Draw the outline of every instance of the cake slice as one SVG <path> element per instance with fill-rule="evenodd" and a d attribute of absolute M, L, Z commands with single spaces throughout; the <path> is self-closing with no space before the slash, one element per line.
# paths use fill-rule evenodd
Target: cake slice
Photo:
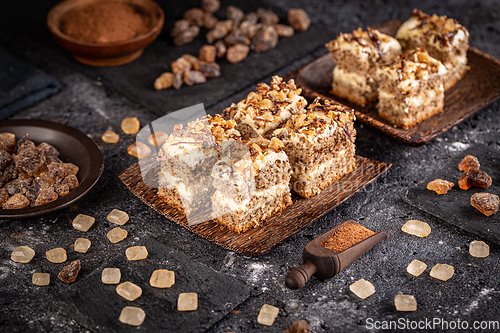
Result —
<path fill-rule="evenodd" d="M 212 217 L 218 223 L 239 234 L 261 225 L 265 219 L 282 210 L 292 203 L 289 185 L 291 170 L 288 158 L 284 151 L 282 142 L 275 138 L 268 140 L 260 137 L 244 142 L 235 142 L 232 149 L 227 150 L 227 152 L 214 167 L 212 172 L 213 184 L 216 190 L 212 197 Z"/>
<path fill-rule="evenodd" d="M 302 197 L 308 198 L 319 193 L 325 188 L 344 175 L 350 173 L 355 165 L 355 143 L 356 131 L 353 125 L 355 118 L 353 111 L 338 105 L 332 105 L 327 100 L 323 106 L 317 98 L 308 108 L 306 113 L 292 116 L 284 127 L 274 131 L 274 136 L 282 141 L 285 147 L 285 151 L 290 161 L 292 168 L 291 184 L 294 191 Z"/>
<path fill-rule="evenodd" d="M 380 77 L 378 109 L 379 116 L 385 119 L 394 125 L 404 129 L 410 128 L 422 121 L 442 111 L 444 103 L 444 88 L 443 83 L 447 70 L 441 62 L 431 57 L 425 50 L 418 49 L 410 53 L 405 54 L 397 59 L 394 63 L 380 68 L 378 72 Z"/>
<path fill-rule="evenodd" d="M 381 66 L 392 62 L 396 57 L 402 53 L 400 43 L 394 38 L 369 27 L 365 32 L 360 28 L 352 33 L 341 33 L 338 38 L 326 44 L 336 64 L 333 73 L 332 93 L 359 105 L 364 106 L 377 99 L 378 78 L 376 77 L 377 69 Z"/>
<path fill-rule="evenodd" d="M 412 12 L 412 17 L 402 24 L 397 32 L 396 37 L 400 42 L 405 52 L 418 48 L 425 49 L 433 57 L 442 62 L 448 71 L 444 81 L 444 89 L 448 89 L 461 79 L 467 70 L 467 55 L 469 34 L 468 30 L 454 19 L 443 16 L 434 15 L 430 16 L 415 8 Z"/>
<path fill-rule="evenodd" d="M 235 128 L 235 122 L 231 120 L 224 120 L 219 114 L 214 117 L 207 115 L 200 119 L 189 123 L 184 129 L 182 125 L 175 125 L 174 130 L 162 146 L 158 154 L 160 165 L 158 195 L 171 206 L 176 208 L 188 215 L 198 211 L 210 208 L 211 202 L 210 198 L 215 191 L 212 182 L 211 174 L 213 166 L 219 161 L 219 154 L 223 154 L 232 147 L 232 143 L 240 138 L 240 134 Z"/>
<path fill-rule="evenodd" d="M 258 84 L 256 92 L 250 92 L 246 98 L 237 104 L 233 104 L 224 110 L 223 117 L 227 119 L 232 119 L 236 121 L 236 129 L 241 133 L 243 141 L 260 136 L 270 139 L 273 131 L 286 121 L 294 114 L 302 113 L 307 103 L 304 97 L 300 96 L 302 90 L 296 87 L 293 79 L 284 83 L 282 78 L 278 76 L 273 76 L 270 86 L 264 83 Z"/>

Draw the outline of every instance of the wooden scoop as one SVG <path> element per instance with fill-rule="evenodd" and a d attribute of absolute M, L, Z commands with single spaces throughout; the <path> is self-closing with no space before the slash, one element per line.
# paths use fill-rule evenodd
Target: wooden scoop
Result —
<path fill-rule="evenodd" d="M 306 245 L 303 251 L 303 265 L 290 271 L 285 278 L 285 283 L 288 288 L 293 289 L 297 289 L 305 285 L 311 276 L 315 275 L 319 280 L 323 280 L 331 278 L 339 273 L 360 257 L 388 235 L 384 232 L 378 232 L 343 251 L 338 253 L 319 245 L 329 238 L 343 223 L 357 223 L 351 219 L 342 223 L 316 238 Z"/>

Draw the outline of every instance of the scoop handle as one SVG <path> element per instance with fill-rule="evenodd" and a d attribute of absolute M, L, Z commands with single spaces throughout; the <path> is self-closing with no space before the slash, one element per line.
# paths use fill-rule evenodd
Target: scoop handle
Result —
<path fill-rule="evenodd" d="M 285 278 L 285 283 L 288 288 L 293 289 L 298 289 L 305 285 L 305 283 L 309 280 L 312 275 L 316 273 L 317 269 L 315 265 L 308 261 L 303 265 L 290 271 Z"/>

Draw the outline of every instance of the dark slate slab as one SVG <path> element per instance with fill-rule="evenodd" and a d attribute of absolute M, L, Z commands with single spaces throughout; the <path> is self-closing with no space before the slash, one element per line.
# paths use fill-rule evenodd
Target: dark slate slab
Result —
<path fill-rule="evenodd" d="M 141 57 L 131 63 L 114 67 L 95 67 L 78 63 L 68 52 L 53 41 L 45 26 L 29 33 L 30 40 L 25 41 L 31 48 L 41 50 L 51 58 L 83 73 L 95 80 L 101 81 L 110 90 L 128 97 L 158 115 L 163 115 L 201 102 L 208 109 L 222 99 L 243 89 L 249 85 L 261 82 L 261 78 L 275 74 L 278 70 L 318 48 L 327 49 L 323 46 L 331 37 L 324 29 L 313 25 L 305 32 L 297 32 L 290 38 L 280 38 L 276 48 L 263 53 L 250 51 L 249 56 L 238 64 L 231 64 L 225 59 L 216 59 L 221 68 L 222 77 L 209 79 L 206 83 L 189 87 L 184 84 L 178 91 L 172 88 L 160 91 L 155 90 L 154 81 L 162 72 L 171 71 L 170 63 L 185 53 L 198 56 L 200 47 L 207 43 L 205 35 L 209 30 L 202 28 L 193 42 L 182 46 L 175 46 L 169 36 L 169 32 L 175 21 L 182 18 L 182 14 L 188 9 L 200 6 L 200 0 L 189 0 L 181 2 L 174 0 L 162 0 L 157 3 L 163 8 L 165 15 L 165 24 L 162 32 L 156 41 L 147 47 Z M 214 14 L 220 19 L 226 19 L 226 10 L 229 5 L 237 6 L 246 13 L 255 11 L 259 8 L 272 9 L 280 18 L 280 23 L 287 24 L 287 13 L 284 9 L 269 6 L 264 0 L 252 1 L 237 0 L 223 2 L 220 9 Z"/>
<path fill-rule="evenodd" d="M 475 193 L 485 192 L 500 195 L 500 156 L 499 152 L 485 145 L 476 145 L 451 159 L 445 166 L 425 177 L 423 181 L 419 183 L 414 187 L 410 189 L 403 195 L 403 199 L 410 204 L 447 222 L 495 243 L 500 244 L 500 212 L 488 217 L 481 213 L 475 208 L 471 206 L 470 201 L 471 196 Z M 458 165 L 465 155 L 474 155 L 479 159 L 480 165 L 480 170 L 485 172 L 492 177 L 492 185 L 487 189 L 477 187 L 473 187 L 466 191 L 459 188 L 458 181 L 462 173 L 458 169 Z M 432 191 L 426 190 L 427 183 L 438 178 L 454 182 L 455 186 L 450 191 L 444 195 L 439 195 Z"/>
<path fill-rule="evenodd" d="M 222 274 L 204 265 L 193 260 L 185 254 L 148 237 L 133 244 L 146 246 L 149 254 L 145 260 L 133 261 L 128 261 L 124 253 L 106 262 L 99 268 L 82 280 L 73 284 L 69 290 L 61 295 L 60 301 L 55 303 L 55 307 L 85 327 L 96 332 L 203 332 L 243 301 L 249 296 L 249 290 L 243 283 L 226 274 Z M 121 282 L 129 281 L 136 284 L 142 288 L 142 295 L 133 302 L 124 299 L 116 293 L 116 285 L 106 285 L 101 282 L 102 270 L 107 267 L 116 267 L 121 269 Z M 136 306 L 141 308 L 147 313 L 144 323 L 138 327 L 131 326 L 121 323 L 118 319 L 124 306 Z M 167 269 L 175 272 L 175 283 L 171 288 L 159 289 L 150 286 L 149 282 L 152 272 L 157 269 Z M 198 296 L 198 307 L 197 311 L 183 312 L 177 311 L 177 297 L 184 292 L 196 292 Z"/>

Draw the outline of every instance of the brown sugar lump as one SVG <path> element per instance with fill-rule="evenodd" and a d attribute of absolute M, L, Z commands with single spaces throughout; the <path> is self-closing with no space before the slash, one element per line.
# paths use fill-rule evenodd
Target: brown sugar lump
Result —
<path fill-rule="evenodd" d="M 17 193 L 19 194 L 15 194 L 5 201 L 2 206 L 3 209 L 20 209 L 25 208 L 29 206 L 30 202 L 24 195 Z"/>
<path fill-rule="evenodd" d="M 15 134 L 11 133 L 3 132 L 5 133 L 0 133 L 0 149 L 2 149 L 9 153 L 13 153 L 15 151 L 16 147 L 16 143 Z M 28 134 L 28 138 L 29 140 L 29 136 Z"/>
<path fill-rule="evenodd" d="M 325 188 L 354 169 L 355 163 L 355 145 L 356 131 L 353 124 L 355 119 L 353 111 L 338 105 L 332 105 L 326 100 L 324 106 L 317 98 L 308 108 L 306 113 L 293 115 L 287 122 L 285 126 L 274 131 L 273 135 L 282 141 L 292 167 L 291 189 L 302 197 L 308 198 L 319 193 Z"/>
<path fill-rule="evenodd" d="M 289 23 L 295 30 L 300 31 L 305 31 L 309 28 L 311 21 L 309 17 L 306 12 L 302 9 L 294 8 L 290 9 L 289 9 L 287 14 Z"/>
<path fill-rule="evenodd" d="M 336 64 L 333 74 L 332 92 L 336 95 L 357 104 L 364 106 L 376 100 L 378 96 L 377 88 L 379 81 L 377 74 L 377 69 L 381 66 L 391 63 L 397 56 L 401 54 L 401 47 L 396 39 L 374 29 L 369 29 L 363 32 L 360 28 L 350 33 L 341 33 L 338 38 L 326 44 Z"/>
<path fill-rule="evenodd" d="M 204 45 L 200 48 L 199 55 L 199 59 L 206 62 L 214 62 L 216 58 L 217 50 L 216 52 L 216 47 L 212 45 Z"/>
<path fill-rule="evenodd" d="M 443 80 L 447 71 L 441 62 L 431 57 L 425 50 L 419 49 L 397 58 L 392 64 L 379 68 L 377 74 L 380 80 L 380 84 L 378 88 L 378 94 L 379 100 L 377 106 L 379 116 L 394 125 L 404 129 L 408 129 L 442 111 L 444 104 L 444 93 Z"/>
<path fill-rule="evenodd" d="M 463 160 L 459 163 L 458 168 L 461 171 L 466 171 L 466 170 L 471 168 L 475 169 L 479 169 L 480 168 L 480 164 L 478 160 L 475 156 L 471 155 L 466 155 Z"/>
<path fill-rule="evenodd" d="M 269 139 L 276 128 L 287 121 L 294 114 L 304 113 L 307 102 L 303 96 L 301 96 L 302 89 L 297 88 L 293 79 L 285 83 L 280 76 L 273 76 L 270 86 L 264 83 L 259 83 L 255 92 L 250 92 L 245 99 L 236 104 L 233 104 L 224 110 L 223 115 L 226 119 L 234 119 L 236 122 L 236 128 L 241 134 L 243 140 L 262 136 Z"/>
<path fill-rule="evenodd" d="M 440 179 L 435 179 L 427 184 L 427 189 L 435 192 L 440 195 L 445 194 L 455 185 L 453 184 L 455 183 Z"/>
<path fill-rule="evenodd" d="M 158 195 L 171 206 L 176 208 L 188 215 L 196 211 L 205 209 L 211 206 L 210 198 L 216 189 L 211 185 L 212 181 L 211 175 L 212 169 L 225 146 L 240 138 L 240 134 L 235 128 L 235 122 L 231 120 L 225 120 L 219 116 L 212 117 L 208 115 L 200 119 L 188 123 L 186 127 L 176 125 L 173 131 L 161 148 L 158 154 L 160 165 Z"/>
<path fill-rule="evenodd" d="M 214 167 L 212 173 L 213 183 L 216 190 L 212 197 L 212 216 L 216 222 L 239 234 L 256 227 L 260 227 L 265 219 L 292 204 L 289 183 L 291 175 L 291 168 L 286 154 L 283 148 L 283 143 L 275 137 L 270 140 L 262 138 L 256 138 L 248 141 L 235 144 L 228 154 L 223 155 Z"/>
<path fill-rule="evenodd" d="M 79 260 L 75 260 L 77 261 L 73 261 L 68 265 L 64 267 L 63 268 L 58 275 L 58 278 L 62 281 L 66 283 L 71 283 L 75 281 L 78 276 L 79 273 L 81 268 L 81 264 Z"/>
<path fill-rule="evenodd" d="M 465 171 L 460 178 L 458 182 L 460 188 L 467 191 L 471 187 L 475 186 L 485 188 L 489 188 L 492 183 L 492 178 L 486 173 L 474 168 L 470 168 Z"/>
<path fill-rule="evenodd" d="M 396 37 L 401 44 L 405 52 L 418 48 L 426 49 L 430 55 L 443 63 L 447 70 L 444 80 L 444 89 L 447 90 L 462 78 L 467 69 L 467 55 L 469 34 L 468 30 L 454 19 L 443 16 L 434 15 L 430 16 L 415 8 L 412 12 L 412 17 L 402 24 L 396 33 Z"/>
<path fill-rule="evenodd" d="M 499 196 L 489 193 L 476 193 L 470 198 L 471 205 L 485 215 L 490 216 L 498 212 L 500 205 L 500 201 Z"/>

